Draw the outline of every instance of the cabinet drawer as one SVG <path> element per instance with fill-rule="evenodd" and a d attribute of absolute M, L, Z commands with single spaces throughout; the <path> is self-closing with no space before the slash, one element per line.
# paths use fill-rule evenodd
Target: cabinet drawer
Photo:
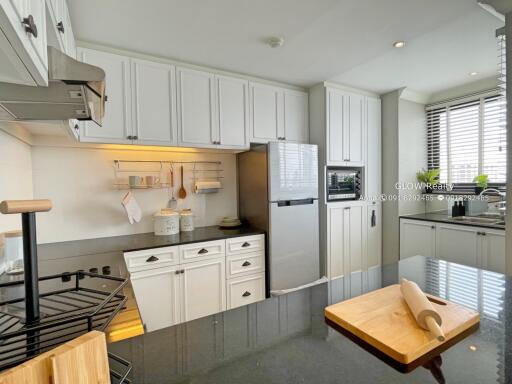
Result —
<path fill-rule="evenodd" d="M 124 257 L 128 271 L 132 272 L 136 270 L 137 271 L 151 269 L 159 266 L 171 266 L 179 263 L 179 246 L 173 246 L 147 250 L 130 252 L 124 254 Z"/>
<path fill-rule="evenodd" d="M 265 242 L 264 235 L 258 235 L 254 236 L 249 236 L 233 238 L 226 240 L 226 254 L 229 255 L 244 253 L 249 252 L 253 252 L 257 251 L 264 250 L 265 246 Z"/>
<path fill-rule="evenodd" d="M 265 277 L 263 273 L 247 276 L 246 276 L 230 280 L 227 281 L 227 308 L 231 309 L 252 303 L 259 301 L 264 300 L 265 296 Z"/>
<path fill-rule="evenodd" d="M 228 279 L 234 277 L 250 274 L 259 273 L 265 271 L 265 258 L 263 252 L 257 252 L 248 254 L 228 256 L 227 261 L 226 275 Z"/>
<path fill-rule="evenodd" d="M 218 240 L 220 241 L 215 241 L 196 243 L 180 246 L 180 262 L 182 263 L 195 261 L 200 259 L 216 257 L 223 256 L 225 255 L 225 240 Z"/>

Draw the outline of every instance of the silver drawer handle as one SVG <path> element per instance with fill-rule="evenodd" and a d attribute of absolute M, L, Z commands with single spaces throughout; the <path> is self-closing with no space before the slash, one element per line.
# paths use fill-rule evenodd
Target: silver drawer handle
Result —
<path fill-rule="evenodd" d="M 242 294 L 243 297 L 247 297 L 251 295 L 251 293 L 247 291 Z"/>
<path fill-rule="evenodd" d="M 199 253 L 197 254 L 204 254 L 208 253 L 208 250 L 204 248 L 203 248 L 197 252 Z"/>
<path fill-rule="evenodd" d="M 247 242 L 244 242 L 242 245 L 242 247 L 246 248 L 244 247 L 249 247 L 251 244 Z"/>
<path fill-rule="evenodd" d="M 241 265 L 244 267 L 250 266 L 252 264 L 248 261 L 246 261 Z"/>

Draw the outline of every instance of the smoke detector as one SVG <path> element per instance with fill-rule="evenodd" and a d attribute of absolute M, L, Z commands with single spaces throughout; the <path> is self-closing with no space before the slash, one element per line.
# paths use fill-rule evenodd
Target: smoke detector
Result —
<path fill-rule="evenodd" d="M 280 47 L 284 44 L 284 38 L 280 37 L 272 36 L 274 37 L 270 37 L 266 40 L 267 46 L 268 44 L 271 48 L 275 48 Z"/>

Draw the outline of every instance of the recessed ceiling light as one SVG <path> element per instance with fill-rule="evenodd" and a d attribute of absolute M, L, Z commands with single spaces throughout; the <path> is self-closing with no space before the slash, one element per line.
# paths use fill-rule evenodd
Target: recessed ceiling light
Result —
<path fill-rule="evenodd" d="M 478 75 L 478 72 L 474 71 L 469 73 L 470 76 L 474 76 Z"/>
<path fill-rule="evenodd" d="M 405 46 L 405 42 L 403 41 L 397 41 L 393 43 L 393 46 L 396 48 L 403 48 Z"/>
<path fill-rule="evenodd" d="M 274 48 L 281 47 L 284 43 L 284 38 L 280 37 L 272 36 L 274 37 L 269 37 L 266 41 L 268 45 L 272 48 Z"/>

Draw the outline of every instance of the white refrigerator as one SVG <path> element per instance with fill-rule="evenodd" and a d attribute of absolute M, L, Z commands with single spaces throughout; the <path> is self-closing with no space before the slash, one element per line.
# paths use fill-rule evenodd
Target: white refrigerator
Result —
<path fill-rule="evenodd" d="M 267 293 L 278 293 L 316 282 L 320 278 L 319 255 L 318 165 L 318 151 L 316 145 L 276 142 L 272 142 L 266 145 L 255 145 L 250 151 L 238 154 L 239 216 L 250 225 L 266 230 L 267 234 Z"/>

